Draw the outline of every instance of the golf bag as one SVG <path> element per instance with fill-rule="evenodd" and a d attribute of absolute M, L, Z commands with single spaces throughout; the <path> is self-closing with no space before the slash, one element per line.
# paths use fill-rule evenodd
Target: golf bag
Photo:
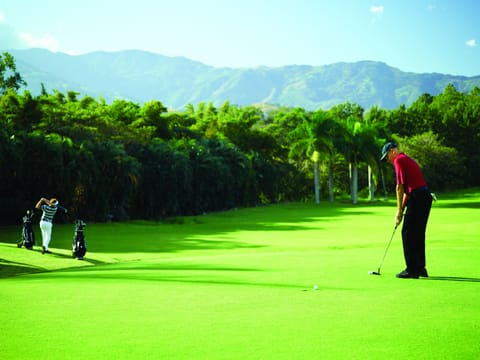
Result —
<path fill-rule="evenodd" d="M 82 260 L 84 257 L 87 251 L 84 233 L 84 229 L 86 225 L 86 223 L 82 220 L 77 220 L 79 219 L 75 220 L 75 230 L 72 247 L 72 257 Z"/>
<path fill-rule="evenodd" d="M 23 246 L 27 249 L 32 250 L 34 245 L 35 245 L 35 235 L 34 233 L 32 224 L 33 212 L 29 210 L 27 210 L 25 216 L 23 216 L 23 225 L 22 229 L 21 240 L 17 243 L 17 247 L 20 248 Z"/>

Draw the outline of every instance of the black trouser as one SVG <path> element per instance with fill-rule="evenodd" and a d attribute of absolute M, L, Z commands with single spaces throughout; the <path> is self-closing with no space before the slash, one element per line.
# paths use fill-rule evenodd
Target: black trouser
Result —
<path fill-rule="evenodd" d="M 402 231 L 403 248 L 407 271 L 414 273 L 419 271 L 424 268 L 426 264 L 425 251 L 425 235 L 427 223 L 432 203 L 432 197 L 428 188 L 423 188 L 412 191 L 410 195 L 407 204 L 407 208 L 404 217 Z"/>

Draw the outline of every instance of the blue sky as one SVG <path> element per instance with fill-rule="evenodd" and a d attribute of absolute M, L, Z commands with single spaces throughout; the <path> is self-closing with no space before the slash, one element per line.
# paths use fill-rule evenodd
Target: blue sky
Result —
<path fill-rule="evenodd" d="M 168 56 L 181 56 L 217 67 L 245 67 L 297 65 L 323 65 L 339 62 L 353 62 L 363 60 L 382 61 L 403 71 L 422 73 L 434 72 L 470 76 L 480 75 L 480 1 L 476 0 L 278 0 L 114 0 L 86 0 L 78 1 L 52 0 L 0 0 L 0 48 L 4 50 L 37 47 L 70 54 L 81 54 L 96 51 L 116 51 L 130 49 L 144 50 Z"/>

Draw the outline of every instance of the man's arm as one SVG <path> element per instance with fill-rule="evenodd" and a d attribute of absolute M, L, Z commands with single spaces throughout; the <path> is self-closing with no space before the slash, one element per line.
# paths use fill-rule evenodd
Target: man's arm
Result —
<path fill-rule="evenodd" d="M 41 198 L 37 203 L 35 207 L 35 208 L 40 209 L 42 204 L 44 203 L 50 206 L 51 206 L 50 201 L 45 198 Z"/>
<path fill-rule="evenodd" d="M 397 206 L 397 211 L 395 219 L 395 224 L 398 225 L 401 223 L 403 217 L 403 213 L 406 203 L 407 197 L 405 193 L 403 184 L 397 184 L 396 188 Z"/>
<path fill-rule="evenodd" d="M 62 210 L 66 213 L 69 211 L 66 209 L 66 208 L 59 205 L 57 207 Z"/>

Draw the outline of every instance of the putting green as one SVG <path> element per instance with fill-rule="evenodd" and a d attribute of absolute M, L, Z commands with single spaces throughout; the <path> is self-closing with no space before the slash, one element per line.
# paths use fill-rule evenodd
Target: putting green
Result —
<path fill-rule="evenodd" d="M 88 224 L 86 230 L 88 252 L 85 261 L 73 260 L 70 255 L 73 225 L 54 225 L 51 255 L 15 248 L 19 227 L 2 228 L 0 235 L 0 333 L 0 351 L 4 359 L 309 359 L 474 359 L 480 357 L 480 316 L 479 227 L 480 191 L 443 197 L 433 207 L 427 233 L 427 260 L 430 279 L 396 279 L 395 274 L 404 268 L 400 230 L 396 234 L 382 268 L 382 276 L 369 276 L 367 271 L 376 269 L 393 231 L 394 201 L 360 205 L 295 203 L 225 212 L 158 223 L 138 221 L 126 223 Z"/>

